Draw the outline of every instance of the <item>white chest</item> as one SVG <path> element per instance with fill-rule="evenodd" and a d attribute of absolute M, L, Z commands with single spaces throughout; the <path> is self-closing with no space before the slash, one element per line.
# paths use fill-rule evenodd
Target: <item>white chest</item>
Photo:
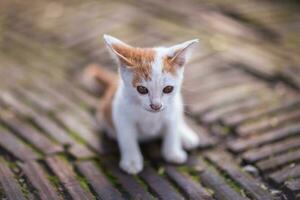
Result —
<path fill-rule="evenodd" d="M 160 136 L 163 130 L 162 130 L 164 126 L 164 118 L 162 113 L 143 113 L 143 115 L 138 118 L 137 123 L 138 136 L 139 140 L 143 141 L 144 140 L 155 138 Z"/>

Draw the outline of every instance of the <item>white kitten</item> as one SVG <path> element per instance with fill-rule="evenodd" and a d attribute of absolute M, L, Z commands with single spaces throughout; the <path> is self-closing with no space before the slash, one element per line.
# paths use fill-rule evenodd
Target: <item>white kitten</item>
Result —
<path fill-rule="evenodd" d="M 98 119 L 105 128 L 109 136 L 117 139 L 121 156 L 120 167 L 128 173 L 133 174 L 139 173 L 143 168 L 143 159 L 138 142 L 148 140 L 157 137 L 163 137 L 162 154 L 166 161 L 177 163 L 184 163 L 187 158 L 187 154 L 183 148 L 190 149 L 197 147 L 199 144 L 199 138 L 187 125 L 184 120 L 184 116 L 181 89 L 183 79 L 184 67 L 191 46 L 199 41 L 197 40 L 191 40 L 168 48 L 164 47 L 150 48 L 135 48 L 111 36 L 104 35 L 105 42 L 110 52 L 119 65 L 119 73 L 121 78 L 117 82 L 113 75 L 103 68 L 95 67 L 90 67 L 89 74 L 108 86 L 103 100 L 101 109 L 97 114 Z"/>

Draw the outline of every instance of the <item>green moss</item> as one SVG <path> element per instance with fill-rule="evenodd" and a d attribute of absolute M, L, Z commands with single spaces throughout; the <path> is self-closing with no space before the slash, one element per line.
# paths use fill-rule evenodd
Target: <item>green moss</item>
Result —
<path fill-rule="evenodd" d="M 228 135 L 231 131 L 232 130 L 228 127 L 224 126 L 222 128 L 222 132 L 226 135 Z"/>
<path fill-rule="evenodd" d="M 47 175 L 48 177 L 49 182 L 55 187 L 58 188 L 60 187 L 60 183 L 59 178 L 53 175 Z"/>
<path fill-rule="evenodd" d="M 114 186 L 120 186 L 120 184 L 115 176 L 108 170 L 103 170 L 103 171 L 107 177 Z"/>
<path fill-rule="evenodd" d="M 49 170 L 49 173 L 46 173 L 47 178 L 52 186 L 55 188 L 59 195 L 65 199 L 65 198 L 67 199 L 69 198 L 69 194 L 66 191 L 64 187 L 61 183 L 59 179 L 56 175 L 52 174 Z M 61 159 L 66 159 L 64 158 L 63 158 Z"/>
<path fill-rule="evenodd" d="M 86 144 L 85 140 L 80 137 L 75 131 L 68 129 L 68 132 L 71 137 L 76 141 L 79 143 L 84 144 Z"/>
<path fill-rule="evenodd" d="M 158 174 L 162 176 L 165 175 L 165 168 L 162 166 L 157 169 Z"/>
<path fill-rule="evenodd" d="M 88 180 L 87 182 L 86 178 L 80 176 L 76 176 L 76 178 L 78 181 L 80 185 L 85 191 L 90 192 L 90 187 L 89 189 Z M 94 199 L 96 199 L 95 196 Z"/>
<path fill-rule="evenodd" d="M 244 190 L 235 182 L 231 179 L 230 179 L 226 173 L 222 173 L 222 175 L 227 184 L 234 190 L 240 194 L 245 197 L 246 196 Z"/>

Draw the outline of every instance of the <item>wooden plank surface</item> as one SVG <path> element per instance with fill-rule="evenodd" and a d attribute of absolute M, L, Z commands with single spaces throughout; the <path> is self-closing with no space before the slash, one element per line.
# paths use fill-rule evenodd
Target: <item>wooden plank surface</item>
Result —
<path fill-rule="evenodd" d="M 291 199 L 299 199 L 300 189 L 300 180 L 299 178 L 297 179 L 290 180 L 286 182 L 285 183 L 285 187 L 288 192 L 290 200 Z"/>
<path fill-rule="evenodd" d="M 82 188 L 79 182 L 76 177 L 76 175 L 72 167 L 64 159 L 57 156 L 53 157 L 50 157 L 46 158 L 46 161 L 49 166 L 54 173 L 54 174 L 58 176 L 59 179 L 70 195 L 74 200 L 89 200 L 93 198 L 93 195 L 88 191 Z"/>
<path fill-rule="evenodd" d="M 248 194 L 251 198 L 259 200 L 265 200 L 269 199 L 269 200 L 273 199 L 272 195 L 267 191 L 263 188 L 265 187 L 263 183 L 253 178 L 248 174 L 242 171 L 230 155 L 225 153 L 222 151 L 211 151 L 206 154 L 206 156 L 222 170 L 227 174 L 242 187 L 245 189 L 246 194 Z"/>
<path fill-rule="evenodd" d="M 7 198 L 10 200 L 24 200 L 26 199 L 24 195 L 20 186 L 17 181 L 14 177 L 14 175 L 11 171 L 5 160 L 1 157 L 0 158 L 0 182 Z"/>
<path fill-rule="evenodd" d="M 299 105 L 299 99 L 297 98 L 292 97 L 291 99 L 284 102 L 276 106 L 270 107 L 265 107 L 259 110 L 255 110 L 252 112 L 245 114 L 241 113 L 237 113 L 237 114 L 233 116 L 229 116 L 224 119 L 224 123 L 230 126 L 236 126 L 248 120 L 250 120 L 261 117 L 262 116 L 268 115 L 284 110 L 292 108 Z"/>
<path fill-rule="evenodd" d="M 254 137 L 248 138 L 239 139 L 232 141 L 230 141 L 228 145 L 231 150 L 235 152 L 239 152 L 244 151 L 252 147 L 256 147 L 267 143 L 274 142 L 275 142 L 282 139 L 296 135 L 297 135 L 300 130 L 300 124 L 296 123 L 295 123 L 276 129 L 277 130 L 272 130 L 260 135 Z"/>
<path fill-rule="evenodd" d="M 243 159 L 247 161 L 248 162 L 256 162 L 258 161 L 277 154 L 290 150 L 292 150 L 300 146 L 300 138 L 298 137 L 292 137 L 285 140 L 272 144 L 268 144 L 258 148 L 251 149 L 247 151 L 242 154 Z"/>
<path fill-rule="evenodd" d="M 239 200 L 245 200 L 249 198 L 243 197 L 242 196 L 234 190 L 228 185 L 226 183 L 215 171 L 209 170 L 209 168 L 203 161 L 198 158 L 194 156 L 190 158 L 188 165 L 189 166 L 193 167 L 197 172 L 198 170 L 198 175 L 202 183 L 202 184 L 211 189 L 214 191 L 213 196 L 215 198 L 218 200 L 230 200 L 234 199 Z"/>
<path fill-rule="evenodd" d="M 213 199 L 211 195 L 212 194 L 209 194 L 207 190 L 203 188 L 200 184 L 192 180 L 192 178 L 185 174 L 179 172 L 174 166 L 169 165 L 165 167 L 166 174 L 170 177 L 170 178 L 180 189 L 185 195 L 187 199 L 195 200 L 200 199 L 207 200 L 211 200 Z"/>
<path fill-rule="evenodd" d="M 256 132 L 261 132 L 266 130 L 271 129 L 284 123 L 287 122 L 296 120 L 300 118 L 300 112 L 299 108 L 296 108 L 295 110 L 285 113 L 276 113 L 276 115 L 274 116 L 269 117 L 264 120 L 260 120 L 254 123 L 247 124 L 247 123 L 242 125 L 237 128 L 237 132 L 242 136 L 246 136 Z"/>
<path fill-rule="evenodd" d="M 45 172 L 39 164 L 38 162 L 34 161 L 30 161 L 21 165 L 21 167 L 26 176 L 30 181 L 30 182 L 33 186 L 33 187 L 37 189 L 39 197 L 43 200 L 51 200 L 55 199 L 60 200 L 63 198 L 61 196 L 51 184 Z"/>
<path fill-rule="evenodd" d="M 120 170 L 117 160 L 109 158 L 111 159 L 106 158 L 102 162 L 106 169 L 110 171 L 114 177 L 115 177 L 122 187 L 128 194 L 130 198 L 139 200 L 141 199 L 150 200 L 155 198 L 148 192 L 146 187 L 139 182 L 142 180 L 138 180 L 137 177 L 132 176 Z"/>
<path fill-rule="evenodd" d="M 264 160 L 261 161 L 256 164 L 259 169 L 263 171 L 267 171 L 270 170 L 275 169 L 284 165 L 286 165 L 290 163 L 295 163 L 300 160 L 300 151 L 299 149 L 294 151 L 288 152 L 284 154 L 272 157 L 268 159 Z"/>
<path fill-rule="evenodd" d="M 12 113 L 2 113 L 1 116 L 1 120 L 3 120 L 7 126 L 9 126 L 13 131 L 17 133 L 22 137 L 27 140 L 38 149 L 45 154 L 51 154 L 57 152 L 62 152 L 63 150 L 61 146 L 55 143 L 48 138 L 43 133 L 36 129 L 27 122 L 27 123 Z"/>
<path fill-rule="evenodd" d="M 33 150 L 22 141 L 9 131 L 5 129 L 0 126 L 0 131 L 1 135 L 0 146 L 6 150 L 14 156 L 20 159 L 21 160 L 31 160 L 39 158 L 39 155 Z"/>
<path fill-rule="evenodd" d="M 97 168 L 93 162 L 89 161 L 80 161 L 82 162 L 77 162 L 76 165 L 79 170 L 86 178 L 94 190 L 101 199 L 114 200 L 119 200 L 123 199 L 123 198 L 120 192 L 110 183 L 102 172 L 98 169 Z"/>
<path fill-rule="evenodd" d="M 183 197 L 178 193 L 176 191 L 167 180 L 160 176 L 158 174 L 154 169 L 148 166 L 145 166 L 144 170 L 140 173 L 140 177 L 144 180 L 152 191 L 161 199 L 168 200 L 168 199 L 172 199 L 176 200 L 183 199 Z"/>
<path fill-rule="evenodd" d="M 280 170 L 274 172 L 269 175 L 269 179 L 274 183 L 278 185 L 279 185 L 290 179 L 295 178 L 300 176 L 300 166 L 299 164 L 297 165 L 287 166 L 284 168 Z"/>
<path fill-rule="evenodd" d="M 225 3 L 217 0 L 198 2 L 171 0 L 165 3 L 159 0 L 132 2 L 73 1 L 63 2 L 2 0 L 0 8 L 0 115 L 5 116 L 7 110 L 15 115 L 11 118 L 6 118 L 0 122 L 0 153 L 9 163 L 8 167 L 27 199 L 57 199 L 55 195 L 60 193 L 64 199 L 120 199 L 190 199 L 239 199 L 270 199 L 270 192 L 275 199 L 299 199 L 299 124 L 299 85 L 300 81 L 299 54 L 299 13 L 297 3 L 290 1 L 285 3 L 241 0 L 238 4 L 232 0 Z M 129 175 L 120 170 L 117 144 L 107 139 L 94 128 L 94 116 L 96 108 L 101 105 L 101 98 L 97 93 L 89 92 L 79 83 L 85 67 L 91 63 L 97 63 L 116 71 L 116 66 L 110 58 L 104 43 L 99 41 L 99 35 L 109 33 L 135 46 L 170 46 L 190 38 L 199 38 L 205 43 L 195 50 L 185 71 L 183 91 L 187 115 L 193 119 L 191 125 L 200 136 L 200 148 L 190 152 L 201 160 L 194 165 L 189 163 L 178 166 L 165 163 L 161 156 L 160 141 L 155 141 L 149 145 L 141 144 L 146 167 L 145 171 L 136 176 Z M 4 187 L 0 187 L 1 193 L 5 193 Z M 0 194 L 0 198 L 9 198 L 5 195 Z"/>

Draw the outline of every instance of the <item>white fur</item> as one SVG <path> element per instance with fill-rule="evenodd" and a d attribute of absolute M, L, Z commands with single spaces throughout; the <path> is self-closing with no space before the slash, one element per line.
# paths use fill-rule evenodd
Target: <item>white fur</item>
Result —
<path fill-rule="evenodd" d="M 112 137 L 116 137 L 120 150 L 121 156 L 120 167 L 128 173 L 133 174 L 139 173 L 143 168 L 143 159 L 138 142 L 147 140 L 159 137 L 163 138 L 162 154 L 166 161 L 177 163 L 184 163 L 187 158 L 187 154 L 182 148 L 189 149 L 197 147 L 199 143 L 199 138 L 186 124 L 184 120 L 184 116 L 182 98 L 180 90 L 183 78 L 184 68 L 180 66 L 177 71 L 177 76 L 162 72 L 163 62 L 163 57 L 167 55 L 171 56 L 179 49 L 184 49 L 184 52 L 179 56 L 187 56 L 187 48 L 198 40 L 192 40 L 169 48 L 161 47 L 155 48 L 156 54 L 154 62 L 152 64 L 152 74 L 150 82 L 144 80 L 139 84 L 148 88 L 150 94 L 142 95 L 137 92 L 136 88 L 132 86 L 132 74 L 130 70 L 123 66 L 120 67 L 121 80 L 115 96 L 113 100 L 113 106 L 112 115 L 116 131 L 116 135 L 111 134 Z M 108 46 L 117 43 L 126 44 L 111 36 L 104 35 L 104 40 Z M 162 110 L 159 112 L 152 112 L 150 105 L 152 103 L 162 103 Z M 168 85 L 174 86 L 174 91 L 169 94 L 163 94 L 162 89 Z"/>

